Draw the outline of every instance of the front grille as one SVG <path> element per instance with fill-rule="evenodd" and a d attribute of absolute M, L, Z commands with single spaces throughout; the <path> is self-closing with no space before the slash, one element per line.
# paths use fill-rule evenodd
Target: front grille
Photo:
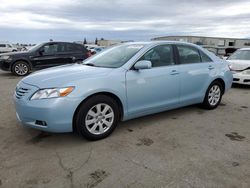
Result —
<path fill-rule="evenodd" d="M 17 99 L 21 99 L 23 97 L 28 93 L 29 93 L 30 89 L 21 87 L 17 87 L 15 93 L 15 95 Z"/>
<path fill-rule="evenodd" d="M 239 81 L 241 79 L 237 78 L 233 78 L 233 81 Z"/>
<path fill-rule="evenodd" d="M 250 82 L 250 79 L 246 79 L 242 82 Z"/>

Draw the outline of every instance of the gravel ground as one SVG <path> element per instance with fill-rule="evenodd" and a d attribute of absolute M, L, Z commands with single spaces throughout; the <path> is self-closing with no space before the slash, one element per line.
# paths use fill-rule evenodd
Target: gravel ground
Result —
<path fill-rule="evenodd" d="M 73 134 L 49 134 L 22 127 L 16 120 L 12 97 L 15 86 L 20 79 L 8 73 L 0 71 L 0 147 L 0 187 L 21 187 L 25 188 L 34 187 L 77 187 L 116 187 L 193 187 L 250 187 L 250 87 L 236 86 L 224 95 L 221 105 L 215 110 L 207 111 L 195 106 L 186 107 L 121 123 L 110 137 L 100 141 L 90 142 Z"/>

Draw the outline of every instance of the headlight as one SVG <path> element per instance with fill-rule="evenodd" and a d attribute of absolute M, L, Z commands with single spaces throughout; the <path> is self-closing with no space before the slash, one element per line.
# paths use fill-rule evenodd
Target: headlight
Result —
<path fill-rule="evenodd" d="M 243 74 L 247 74 L 250 75 L 250 70 L 245 70 L 241 73 Z"/>
<path fill-rule="evenodd" d="M 10 60 L 11 58 L 11 56 L 5 55 L 1 56 L 0 55 L 0 59 L 5 60 Z"/>
<path fill-rule="evenodd" d="M 59 88 L 43 89 L 39 90 L 35 93 L 33 95 L 30 100 L 44 99 L 53 98 L 62 97 L 66 96 L 71 93 L 74 89 L 74 87 L 67 87 L 63 88 Z"/>

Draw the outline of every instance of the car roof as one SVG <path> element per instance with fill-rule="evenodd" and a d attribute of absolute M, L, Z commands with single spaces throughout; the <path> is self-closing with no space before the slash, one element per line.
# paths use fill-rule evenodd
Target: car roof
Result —
<path fill-rule="evenodd" d="M 188 45 L 196 47 L 198 46 L 199 47 L 198 45 L 192 43 L 177 41 L 167 41 L 161 40 L 163 41 L 155 41 L 139 42 L 133 42 L 123 43 L 126 44 L 131 44 L 146 45 L 150 45 L 165 44 L 177 44 Z"/>
<path fill-rule="evenodd" d="M 69 42 L 57 41 L 51 41 L 47 42 L 40 43 L 42 44 L 47 44 L 60 43 L 64 43 L 77 44 L 81 45 L 81 44 L 73 42 Z"/>
<path fill-rule="evenodd" d="M 241 50 L 250 50 L 250 48 L 240 48 L 242 49 L 238 49 Z"/>

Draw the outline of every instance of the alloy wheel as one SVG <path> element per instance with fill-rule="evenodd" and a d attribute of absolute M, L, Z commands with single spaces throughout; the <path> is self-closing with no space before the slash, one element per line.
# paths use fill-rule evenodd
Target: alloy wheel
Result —
<path fill-rule="evenodd" d="M 103 103 L 101 103 L 92 107 L 88 112 L 85 118 L 85 125 L 88 131 L 93 134 L 95 135 L 99 135 L 104 133 L 108 131 L 112 125 L 115 117 L 113 109 L 107 104 Z"/>
<path fill-rule="evenodd" d="M 218 105 L 216 104 L 220 101 L 221 95 L 221 90 L 219 86 L 217 85 L 213 85 L 210 89 L 208 95 L 208 101 L 211 106 L 213 106 Z"/>
<path fill-rule="evenodd" d="M 29 69 L 27 65 L 23 63 L 19 63 L 15 65 L 17 66 L 14 67 L 14 70 L 17 75 L 22 75 L 20 76 L 25 75 L 28 73 Z"/>

